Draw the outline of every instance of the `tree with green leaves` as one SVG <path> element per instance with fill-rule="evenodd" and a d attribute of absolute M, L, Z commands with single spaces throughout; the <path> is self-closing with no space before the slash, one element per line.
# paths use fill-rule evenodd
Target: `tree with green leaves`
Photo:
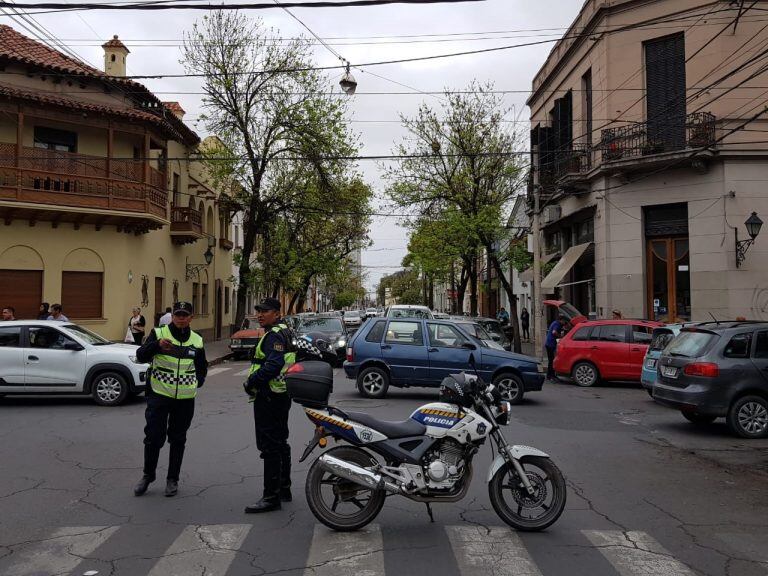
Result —
<path fill-rule="evenodd" d="M 265 28 L 260 19 L 252 20 L 242 11 L 213 11 L 197 22 L 185 36 L 181 60 L 188 73 L 203 74 L 203 121 L 207 129 L 218 136 L 221 144 L 204 152 L 203 159 L 213 179 L 225 184 L 238 183 L 232 190 L 230 201 L 231 209 L 243 211 L 244 240 L 238 261 L 239 268 L 235 324 L 239 326 L 244 315 L 249 284 L 254 280 L 254 254 L 258 239 L 266 249 L 269 243 L 268 224 L 291 204 L 293 199 L 278 183 L 285 174 L 294 172 L 283 167 L 287 163 L 301 164 L 306 170 L 313 172 L 323 187 L 329 182 L 329 175 L 339 172 L 344 161 L 338 159 L 355 155 L 355 139 L 344 120 L 346 103 L 329 91 L 331 80 L 314 67 L 311 43 L 302 38 L 278 42 L 279 32 Z"/>
<path fill-rule="evenodd" d="M 523 187 L 525 170 L 524 157 L 520 151 L 524 135 L 511 129 L 504 119 L 509 111 L 504 105 L 501 96 L 494 94 L 492 85 L 482 85 L 475 82 L 460 92 L 447 91 L 439 110 L 422 103 L 415 118 L 400 117 L 408 133 L 394 152 L 406 158 L 386 170 L 389 197 L 400 207 L 416 208 L 421 219 L 437 219 L 443 211 L 452 210 L 461 215 L 462 230 L 471 248 L 470 277 L 473 295 L 477 294 L 477 263 L 483 249 L 510 300 L 510 319 L 513 330 L 515 351 L 521 350 L 516 297 L 511 284 L 504 272 L 504 264 L 508 257 L 498 251 L 506 241 L 505 217 L 511 208 L 511 202 Z M 477 312 L 476 301 L 471 308 L 473 313 Z"/>

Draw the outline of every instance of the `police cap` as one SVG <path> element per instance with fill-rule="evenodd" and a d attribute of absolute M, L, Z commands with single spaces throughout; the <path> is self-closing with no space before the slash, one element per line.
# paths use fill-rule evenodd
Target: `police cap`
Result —
<path fill-rule="evenodd" d="M 172 312 L 174 315 L 179 314 L 184 314 L 191 315 L 193 312 L 193 307 L 191 303 L 187 301 L 180 301 L 173 304 Z"/>
<path fill-rule="evenodd" d="M 281 308 L 281 304 L 278 299 L 268 297 L 263 299 L 260 303 L 255 306 L 256 311 L 267 311 L 271 310 L 280 312 Z"/>

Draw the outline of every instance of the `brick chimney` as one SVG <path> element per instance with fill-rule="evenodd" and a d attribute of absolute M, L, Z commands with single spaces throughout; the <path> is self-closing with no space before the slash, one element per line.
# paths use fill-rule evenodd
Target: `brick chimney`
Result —
<path fill-rule="evenodd" d="M 181 119 L 185 116 L 185 111 L 178 102 L 174 101 L 170 101 L 166 102 L 162 102 L 165 108 L 172 112 L 177 118 Z"/>
<path fill-rule="evenodd" d="M 123 77 L 126 75 L 126 56 L 130 52 L 124 44 L 118 39 L 118 35 L 114 35 L 113 38 L 102 45 L 104 52 L 104 70 L 106 74 L 110 76 Z"/>

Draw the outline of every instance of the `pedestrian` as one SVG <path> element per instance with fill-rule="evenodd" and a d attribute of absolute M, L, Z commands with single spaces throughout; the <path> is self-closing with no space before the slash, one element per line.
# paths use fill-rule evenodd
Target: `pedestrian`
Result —
<path fill-rule="evenodd" d="M 37 318 L 39 320 L 47 320 L 50 314 L 49 309 L 49 303 L 45 302 L 42 302 L 39 307 L 39 312 Z"/>
<path fill-rule="evenodd" d="M 47 320 L 51 320 L 65 322 L 69 322 L 69 320 L 63 313 L 63 309 L 61 304 L 52 304 L 50 307 L 51 314 L 47 317 Z"/>
<path fill-rule="evenodd" d="M 136 355 L 138 362 L 151 363 L 148 374 L 149 384 L 146 390 L 144 457 L 143 476 L 134 489 L 135 496 L 142 496 L 156 477 L 156 470 L 161 449 L 167 437 L 170 448 L 165 496 L 171 497 L 177 494 L 180 471 L 189 427 L 193 418 L 197 388 L 202 387 L 207 375 L 207 361 L 202 337 L 190 328 L 193 310 L 192 304 L 181 300 L 173 305 L 172 324 L 154 328 L 142 346 L 138 348 Z"/>
<path fill-rule="evenodd" d="M 161 316 L 158 322 L 158 326 L 170 325 L 172 321 L 172 307 L 166 307 L 165 314 Z"/>
<path fill-rule="evenodd" d="M 502 326 L 507 324 L 509 321 L 509 314 L 506 310 L 505 307 L 501 307 L 498 313 L 497 314 L 497 319 L 501 324 Z"/>
<path fill-rule="evenodd" d="M 552 322 L 548 328 L 545 344 L 545 348 L 548 360 L 547 373 L 547 379 L 556 381 L 557 379 L 554 369 L 554 361 L 556 353 L 557 343 L 557 339 L 561 337 L 563 328 L 566 322 L 566 319 L 564 315 L 559 315 L 556 320 Z"/>
<path fill-rule="evenodd" d="M 12 321 L 16 319 L 15 316 L 15 310 L 13 307 L 7 306 L 9 307 L 4 307 L 2 310 L 2 321 Z"/>
<path fill-rule="evenodd" d="M 612 320 L 619 320 L 623 319 L 623 316 L 621 311 L 617 309 L 613 309 L 615 310 L 612 310 Z"/>
<path fill-rule="evenodd" d="M 132 310 L 132 315 L 129 320 L 128 327 L 134 342 L 137 346 L 141 346 L 145 335 L 145 331 L 146 321 L 143 315 L 141 315 L 141 308 L 135 306 Z"/>
<path fill-rule="evenodd" d="M 259 501 L 245 508 L 245 513 L 258 513 L 281 509 L 281 502 L 291 501 L 291 453 L 288 441 L 288 417 L 291 404 L 282 375 L 295 361 L 295 353 L 291 334 L 286 324 L 282 322 L 280 301 L 274 298 L 265 298 L 256 307 L 258 322 L 265 331 L 255 349 L 247 382 L 243 385 L 245 390 L 253 399 L 253 406 L 256 440 L 257 447 L 264 462 L 264 477 L 263 496 Z"/>
<path fill-rule="evenodd" d="M 523 339 L 527 341 L 530 340 L 530 334 L 529 330 L 530 326 L 530 315 L 526 308 L 523 306 L 520 316 L 521 327 Z"/>

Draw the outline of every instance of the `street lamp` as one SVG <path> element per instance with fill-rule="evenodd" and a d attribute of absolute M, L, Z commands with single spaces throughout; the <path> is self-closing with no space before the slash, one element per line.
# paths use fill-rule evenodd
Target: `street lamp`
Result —
<path fill-rule="evenodd" d="M 207 249 L 203 256 L 204 256 L 205 263 L 197 264 L 189 264 L 189 257 L 186 257 L 185 262 L 185 278 L 187 281 L 194 277 L 199 278 L 199 271 L 210 265 L 213 259 L 212 245 L 215 243 L 215 238 L 211 237 L 210 236 Z"/>
<path fill-rule="evenodd" d="M 350 65 L 347 61 L 346 70 L 341 79 L 339 83 L 342 90 L 345 94 L 350 96 L 354 95 L 357 86 L 357 82 L 353 76 L 350 71 Z"/>
<path fill-rule="evenodd" d="M 750 237 L 749 239 L 740 241 L 738 238 L 738 228 L 735 229 L 736 251 L 736 266 L 739 267 L 743 263 L 747 251 L 754 242 L 761 229 L 763 222 L 757 215 L 757 213 L 753 211 L 749 218 L 745 222 L 745 226 Z"/>

